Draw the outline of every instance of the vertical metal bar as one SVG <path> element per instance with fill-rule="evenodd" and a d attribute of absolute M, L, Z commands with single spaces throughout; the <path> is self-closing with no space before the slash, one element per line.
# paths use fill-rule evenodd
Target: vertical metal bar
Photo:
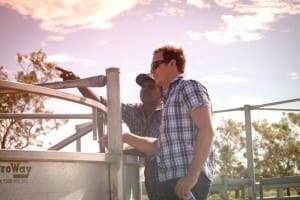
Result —
<path fill-rule="evenodd" d="M 259 186 L 259 190 L 260 200 L 263 200 L 263 187 L 262 178 L 261 176 Z"/>
<path fill-rule="evenodd" d="M 242 195 L 242 199 L 245 200 L 245 186 L 243 186 L 241 190 Z"/>
<path fill-rule="evenodd" d="M 105 153 L 105 149 L 101 144 L 100 139 L 104 134 L 104 122 L 105 118 L 104 113 L 100 112 L 98 112 L 98 124 L 97 122 L 98 136 L 99 150 L 101 153 Z"/>
<path fill-rule="evenodd" d="M 256 198 L 256 186 L 254 168 L 253 149 L 252 129 L 251 120 L 251 106 L 249 105 L 244 105 L 245 119 L 246 138 L 247 162 L 247 166 L 248 174 L 250 182 L 249 193 L 249 199 L 251 200 L 255 200 Z"/>
<path fill-rule="evenodd" d="M 97 140 L 97 126 L 98 128 L 97 123 L 98 121 L 97 108 L 93 107 L 92 109 L 93 117 L 93 140 Z"/>
<path fill-rule="evenodd" d="M 81 152 L 81 138 L 80 138 L 76 140 L 76 152 Z"/>
<path fill-rule="evenodd" d="M 81 138 L 78 138 L 76 141 L 76 152 L 81 152 Z M 75 127 L 76 133 L 80 131 L 82 129 L 78 126 Z"/>
<path fill-rule="evenodd" d="M 124 195 L 123 192 L 123 168 L 124 168 L 122 147 L 123 147 L 122 133 L 121 118 L 121 112 L 120 91 L 119 68 L 108 68 L 106 70 L 107 82 L 107 121 L 108 143 L 108 153 L 113 155 L 117 157 L 116 161 L 111 165 L 110 175 L 111 185 L 110 192 L 111 190 L 111 200 L 123 200 Z"/>
<path fill-rule="evenodd" d="M 228 192 L 227 194 L 228 188 L 228 182 L 227 177 L 226 175 L 222 175 L 221 177 L 221 181 L 223 186 L 221 190 L 220 195 L 222 200 L 228 200 Z"/>

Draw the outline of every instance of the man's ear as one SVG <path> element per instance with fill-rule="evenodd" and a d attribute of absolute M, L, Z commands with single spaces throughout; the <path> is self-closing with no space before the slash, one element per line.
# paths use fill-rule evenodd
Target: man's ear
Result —
<path fill-rule="evenodd" d="M 167 65 L 171 67 L 170 70 L 171 68 L 175 70 L 175 69 L 178 70 L 177 67 L 177 63 L 175 59 L 173 59 L 169 61 L 171 62 L 167 63 L 169 64 Z"/>
<path fill-rule="evenodd" d="M 175 66 L 176 66 L 177 63 L 175 59 L 172 59 L 169 63 L 170 65 Z"/>

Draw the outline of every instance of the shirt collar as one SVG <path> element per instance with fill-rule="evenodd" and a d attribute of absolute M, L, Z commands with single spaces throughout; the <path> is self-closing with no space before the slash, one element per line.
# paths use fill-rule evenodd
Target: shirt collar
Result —
<path fill-rule="evenodd" d="M 179 80 L 183 79 L 185 75 L 184 74 L 180 74 L 176 76 L 172 79 L 168 88 L 170 88 L 174 86 Z"/>
<path fill-rule="evenodd" d="M 171 81 L 169 85 L 166 89 L 165 88 L 163 92 L 164 94 L 164 101 L 166 100 L 169 95 L 170 90 L 175 86 L 176 86 L 179 81 L 183 79 L 185 75 L 184 74 L 180 74 L 176 76 L 175 76 Z"/>

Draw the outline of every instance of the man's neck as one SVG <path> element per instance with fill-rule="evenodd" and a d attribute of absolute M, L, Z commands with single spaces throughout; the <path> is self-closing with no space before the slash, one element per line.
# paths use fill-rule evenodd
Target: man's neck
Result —
<path fill-rule="evenodd" d="M 172 74 L 168 80 L 167 83 L 163 88 L 163 89 L 167 89 L 175 78 L 180 75 L 182 74 L 178 72 L 173 74 Z"/>

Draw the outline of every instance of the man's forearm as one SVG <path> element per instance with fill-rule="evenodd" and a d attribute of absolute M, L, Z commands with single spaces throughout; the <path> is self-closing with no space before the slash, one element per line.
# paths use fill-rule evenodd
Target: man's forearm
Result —
<path fill-rule="evenodd" d="M 198 128 L 198 132 L 194 149 L 195 153 L 190 167 L 188 171 L 188 176 L 193 177 L 197 177 L 199 176 L 208 157 L 211 151 L 211 148 L 214 135 L 212 123 L 212 120 L 211 111 L 209 107 L 199 107 L 193 111 L 191 115 L 194 123 L 195 123 Z"/>
<path fill-rule="evenodd" d="M 150 155 L 155 155 L 157 151 L 157 138 L 147 137 L 143 137 L 130 133 L 124 133 L 123 136 L 123 142 L 127 143 L 128 144 L 138 150 Z"/>
<path fill-rule="evenodd" d="M 197 177 L 199 176 L 208 157 L 210 153 L 211 149 L 212 142 L 214 133 L 210 130 L 206 130 L 208 131 L 207 135 L 202 133 L 202 136 L 199 132 L 198 135 L 196 143 L 194 158 L 193 159 L 190 167 L 188 171 L 188 175 L 192 176 Z"/>

